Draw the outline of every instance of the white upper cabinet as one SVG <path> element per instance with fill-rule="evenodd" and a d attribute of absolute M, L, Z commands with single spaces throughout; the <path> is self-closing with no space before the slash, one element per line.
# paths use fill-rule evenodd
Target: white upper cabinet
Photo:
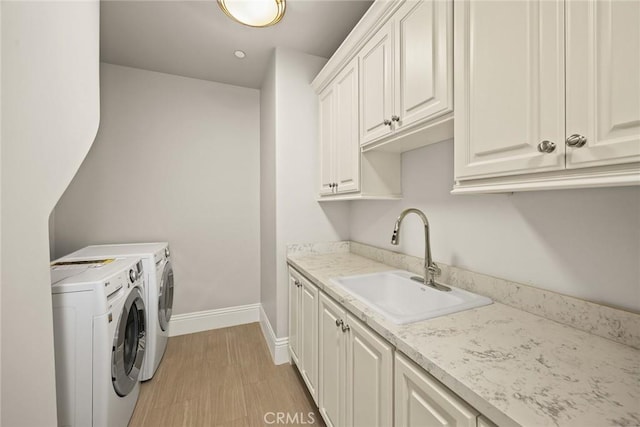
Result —
<path fill-rule="evenodd" d="M 452 42 L 452 2 L 439 0 L 403 1 L 387 23 L 375 33 L 358 54 L 361 66 L 360 107 L 361 112 L 360 143 L 366 149 L 380 149 L 400 152 L 452 137 L 451 113 L 447 117 L 446 125 L 423 132 L 418 135 L 411 135 L 404 130 L 424 130 L 434 124 L 432 120 L 453 111 Z"/>
<path fill-rule="evenodd" d="M 461 0 L 455 3 L 455 96 L 456 110 L 455 133 L 455 193 L 520 191 L 543 189 L 629 185 L 640 184 L 640 12 L 640 2 L 622 0 L 592 1 L 533 0 L 520 2 Z"/>
<path fill-rule="evenodd" d="M 336 97 L 335 120 L 336 127 L 335 148 L 335 181 L 337 185 L 336 193 L 354 192 L 359 190 L 360 166 L 360 149 L 358 141 L 358 72 L 357 61 L 353 61 L 337 76 L 335 84 Z"/>
<path fill-rule="evenodd" d="M 395 153 L 384 153 L 376 152 L 362 155 L 359 140 L 360 107 L 359 102 L 359 82 L 362 77 L 359 71 L 357 56 L 347 65 L 319 95 L 319 125 L 320 195 L 322 200 L 336 200 L 370 198 L 399 198 L 401 191 L 400 154 Z"/>
<path fill-rule="evenodd" d="M 408 1 L 394 14 L 395 44 L 394 80 L 395 84 L 395 114 L 398 119 L 394 124 L 396 129 L 402 129 L 429 118 L 452 111 L 453 107 L 452 44 L 452 5 L 450 1 Z"/>
<path fill-rule="evenodd" d="M 392 0 L 388 1 L 375 1 L 349 35 L 312 82 L 312 86 L 319 95 L 320 155 L 320 200 L 396 199 L 401 197 L 400 153 L 453 137 L 453 0 Z M 359 151 L 352 151 L 352 145 L 358 147 Z"/>
<path fill-rule="evenodd" d="M 334 170 L 335 164 L 335 135 L 334 110 L 335 106 L 334 95 L 335 90 L 334 86 L 328 86 L 319 96 L 319 142 L 320 187 L 319 191 L 320 195 L 332 194 L 335 180 Z"/>
<path fill-rule="evenodd" d="M 320 195 L 326 195 L 340 194 L 359 191 L 360 167 L 360 149 L 358 139 L 358 61 L 354 60 L 342 70 L 332 83 L 319 95 L 320 161 Z"/>
<path fill-rule="evenodd" d="M 391 121 L 394 112 L 393 103 L 394 99 L 393 94 L 393 56 L 392 52 L 393 42 L 393 22 L 389 22 L 374 35 L 359 53 L 358 58 L 361 65 L 360 72 L 361 87 L 360 92 L 360 110 L 361 114 L 360 131 L 360 139 L 362 145 L 390 134 L 392 130 Z"/>
<path fill-rule="evenodd" d="M 562 3 L 546 0 L 528 1 L 456 1 L 456 113 L 455 134 L 457 178 L 478 178 L 564 169 L 564 11 Z M 556 145 L 552 152 L 539 152 L 538 145 L 546 140 Z"/>
<path fill-rule="evenodd" d="M 605 1 L 567 1 L 567 116 L 566 131 L 567 137 L 574 135 L 586 137 L 586 144 L 581 147 L 567 147 L 567 168 L 577 168 L 635 162 L 640 161 L 640 1 L 609 0 Z"/>

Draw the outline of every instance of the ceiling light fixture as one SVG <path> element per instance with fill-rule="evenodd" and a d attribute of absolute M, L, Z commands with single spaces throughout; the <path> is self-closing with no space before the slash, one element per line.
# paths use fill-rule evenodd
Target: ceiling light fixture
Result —
<path fill-rule="evenodd" d="M 240 23 L 252 27 L 265 27 L 277 24 L 283 18 L 285 11 L 285 0 L 217 0 L 220 7 L 227 16 Z"/>
<path fill-rule="evenodd" d="M 246 56 L 245 52 L 241 50 L 236 50 L 234 53 L 235 56 L 240 59 L 244 59 Z"/>

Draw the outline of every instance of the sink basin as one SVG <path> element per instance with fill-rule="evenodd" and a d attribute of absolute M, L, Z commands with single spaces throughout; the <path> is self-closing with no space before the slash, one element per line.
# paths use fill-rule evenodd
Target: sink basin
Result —
<path fill-rule="evenodd" d="M 411 279 L 415 274 L 406 271 L 399 270 L 377 273 L 334 278 L 330 281 L 340 287 L 381 314 L 397 324 L 407 324 L 491 304 L 492 300 L 486 297 L 452 287 L 450 292 L 439 291 Z"/>

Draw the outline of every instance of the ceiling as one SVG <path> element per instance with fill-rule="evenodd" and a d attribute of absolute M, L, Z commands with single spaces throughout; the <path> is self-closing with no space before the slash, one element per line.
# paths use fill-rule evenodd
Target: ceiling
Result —
<path fill-rule="evenodd" d="M 216 0 L 198 1 L 167 1 L 157 0 L 135 1 L 101 1 L 101 60 L 109 63 L 252 88 L 259 88 L 271 54 L 276 46 L 294 49 L 301 52 L 329 58 L 373 2 L 367 0 L 287 0 L 285 16 L 279 24 L 266 28 L 253 28 L 244 26 L 229 19 L 218 6 Z M 239 60 L 232 54 L 238 49 L 246 52 L 246 59 Z"/>

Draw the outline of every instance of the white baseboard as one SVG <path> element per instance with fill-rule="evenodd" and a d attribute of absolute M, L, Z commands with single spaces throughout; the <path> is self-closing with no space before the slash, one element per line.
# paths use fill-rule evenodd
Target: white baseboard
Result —
<path fill-rule="evenodd" d="M 262 306 L 260 304 L 260 325 L 271 354 L 273 360 L 276 365 L 287 363 L 289 363 L 290 359 L 288 349 L 288 337 L 281 338 L 277 338 Z"/>
<path fill-rule="evenodd" d="M 261 305 L 260 303 L 246 305 L 205 311 L 174 315 L 169 322 L 169 336 L 175 336 L 193 333 L 256 322 L 260 320 Z"/>

